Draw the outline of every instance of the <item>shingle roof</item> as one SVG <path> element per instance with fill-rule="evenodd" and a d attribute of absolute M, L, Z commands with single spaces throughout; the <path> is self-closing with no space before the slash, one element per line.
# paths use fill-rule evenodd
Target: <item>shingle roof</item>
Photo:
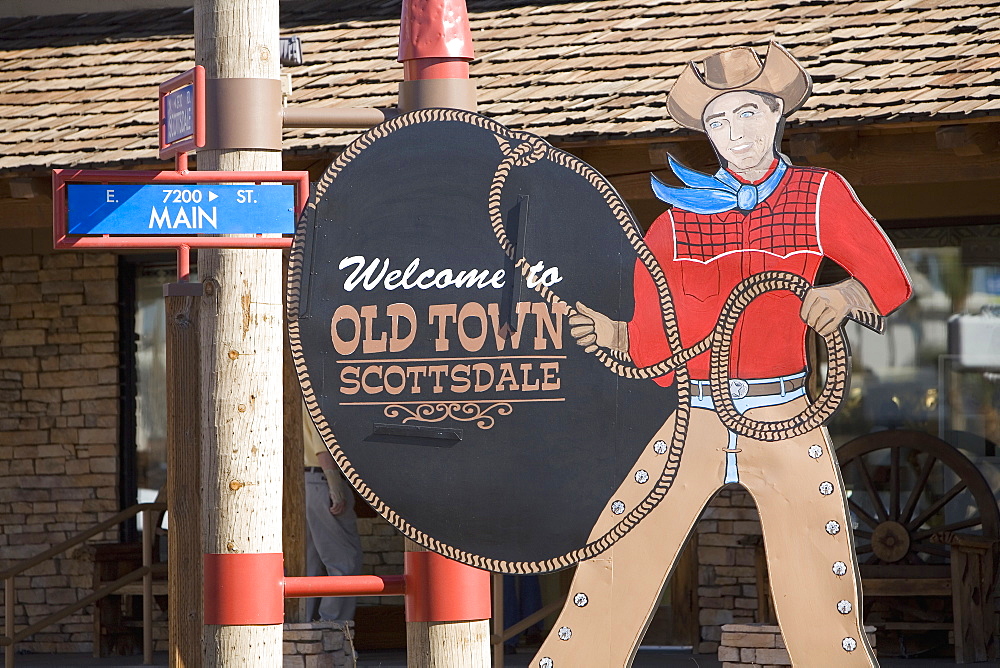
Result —
<path fill-rule="evenodd" d="M 680 131 L 665 115 L 665 93 L 686 62 L 725 47 L 779 41 L 804 63 L 815 82 L 815 94 L 791 120 L 791 126 L 922 121 L 961 121 L 974 117 L 1000 115 L 1000 4 L 969 0 L 651 0 L 529 3 L 498 0 L 468 0 L 477 57 L 470 68 L 478 86 L 481 112 L 513 127 L 531 130 L 555 142 L 664 136 Z M 193 65 L 192 10 L 158 10 L 94 15 L 0 19 L 0 169 L 146 162 L 156 156 L 156 85 Z M 393 106 L 402 69 L 396 60 L 399 2 L 352 2 L 302 1 L 282 6 L 282 33 L 300 36 L 307 64 L 285 70 L 293 75 L 293 103 L 310 106 Z M 286 130 L 286 149 L 297 152 L 323 151 L 345 144 L 357 131 Z"/>

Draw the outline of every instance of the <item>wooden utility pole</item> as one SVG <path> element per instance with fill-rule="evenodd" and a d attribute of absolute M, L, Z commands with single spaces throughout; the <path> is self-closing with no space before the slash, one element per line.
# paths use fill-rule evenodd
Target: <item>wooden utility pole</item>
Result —
<path fill-rule="evenodd" d="M 214 249 L 200 251 L 197 265 L 204 290 L 201 312 L 203 530 L 207 580 L 209 557 L 216 555 L 246 557 L 281 554 L 282 446 L 282 341 L 283 335 L 281 251 Z M 208 144 L 198 155 L 199 170 L 253 171 L 281 169 L 278 0 L 195 0 L 195 61 L 206 69 L 208 100 Z M 282 663 L 282 625 L 278 622 L 205 625 L 205 665 L 279 667 Z M 254 558 L 239 560 L 250 565 L 244 576 L 252 580 Z"/>
<path fill-rule="evenodd" d="M 401 20 L 399 59 L 404 65 L 404 79 L 399 90 L 399 109 L 406 112 L 421 108 L 446 107 L 476 111 L 475 86 L 469 78 L 469 61 L 474 57 L 465 0 L 404 0 Z M 485 618 L 451 617 L 449 621 L 428 621 L 409 608 L 412 598 L 407 599 L 407 665 L 413 668 L 449 668 L 456 666 L 471 668 L 488 668 L 491 664 L 489 611 Z M 484 589 L 488 601 L 490 579 L 485 578 L 470 578 L 469 582 Z M 424 551 L 416 542 L 406 540 L 407 564 L 414 553 Z M 453 587 L 454 583 L 436 581 L 429 585 L 442 590 Z M 414 585 L 409 567 L 406 574 L 408 591 Z M 456 568 L 474 571 L 471 567 L 456 564 Z M 477 592 L 468 591 L 467 596 L 475 600 Z"/>
<path fill-rule="evenodd" d="M 200 284 L 181 282 L 164 286 L 167 337 L 167 392 L 168 422 L 167 479 L 169 520 L 174 530 L 168 542 L 169 665 L 173 668 L 201 668 L 202 661 L 203 599 L 200 481 L 200 422 L 201 405 L 199 387 L 199 326 Z M 145 527 L 150 532 L 154 527 Z"/>

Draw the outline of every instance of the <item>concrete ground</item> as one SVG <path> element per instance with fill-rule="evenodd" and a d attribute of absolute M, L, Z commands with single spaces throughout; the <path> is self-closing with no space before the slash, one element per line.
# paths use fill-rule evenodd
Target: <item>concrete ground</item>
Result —
<path fill-rule="evenodd" d="M 98 667 L 143 668 L 141 656 L 125 657 L 112 657 L 96 659 L 87 654 L 29 654 L 16 656 L 15 668 L 94 668 Z M 682 651 L 641 650 L 633 664 L 634 668 L 721 668 L 721 664 L 714 655 L 698 655 Z M 363 652 L 359 657 L 358 668 L 406 668 L 405 651 L 400 651 Z M 881 668 L 942 668 L 958 665 L 951 659 L 897 659 L 887 658 L 880 661 Z M 504 668 L 527 668 L 532 655 L 530 648 L 519 648 L 517 654 L 505 656 Z M 154 656 L 154 666 L 168 666 L 166 653 Z M 965 665 L 986 667 L 987 663 Z"/>
<path fill-rule="evenodd" d="M 689 652 L 641 650 L 633 664 L 633 668 L 721 668 L 721 664 L 714 655 L 695 655 Z M 406 668 L 405 655 L 391 652 L 372 652 L 363 654 L 359 657 L 358 668 Z M 513 655 L 506 655 L 504 659 L 504 668 L 528 668 L 533 655 L 530 648 L 519 648 L 518 653 Z"/>
<path fill-rule="evenodd" d="M 721 664 L 714 655 L 693 654 L 687 651 L 668 651 L 640 650 L 633 664 L 633 668 L 721 668 Z M 358 668 L 406 668 L 405 652 L 369 652 L 361 655 L 358 664 Z M 881 668 L 944 668 L 958 665 L 951 659 L 901 659 L 885 658 L 880 661 Z M 530 648 L 518 648 L 518 654 L 505 656 L 504 668 L 529 668 L 529 662 L 533 656 Z M 995 664 L 964 664 L 964 665 L 996 668 Z M 604 668 L 595 666 L 586 668 Z"/>

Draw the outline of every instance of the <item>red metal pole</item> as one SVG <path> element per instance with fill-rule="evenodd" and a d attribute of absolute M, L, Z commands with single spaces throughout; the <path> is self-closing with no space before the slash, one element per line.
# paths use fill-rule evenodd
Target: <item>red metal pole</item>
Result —
<path fill-rule="evenodd" d="M 470 26 L 464 0 L 404 0 L 402 8 L 398 60 L 404 64 L 404 79 L 399 88 L 399 109 L 404 112 L 422 108 L 445 107 L 476 110 L 475 86 L 469 79 L 469 63 L 474 56 Z"/>
<path fill-rule="evenodd" d="M 474 58 L 471 34 L 465 0 L 404 0 L 401 15 L 399 53 L 398 60 L 404 64 L 404 79 L 408 81 L 420 79 L 469 78 L 468 62 Z"/>
<path fill-rule="evenodd" d="M 400 596 L 405 594 L 405 575 L 391 576 L 357 575 L 359 576 L 330 576 L 284 577 L 284 598 L 294 598 L 333 596 Z"/>
<path fill-rule="evenodd" d="M 179 283 L 188 282 L 190 277 L 190 246 L 182 244 L 177 249 L 177 279 Z"/>

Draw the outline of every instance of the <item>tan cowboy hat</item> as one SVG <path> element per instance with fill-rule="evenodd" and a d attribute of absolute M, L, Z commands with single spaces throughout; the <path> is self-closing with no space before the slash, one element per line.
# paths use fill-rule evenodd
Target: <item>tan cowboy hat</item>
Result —
<path fill-rule="evenodd" d="M 803 104 L 811 92 L 811 79 L 796 59 L 785 49 L 775 42 L 770 42 L 764 64 L 750 47 L 738 47 L 715 53 L 702 61 L 704 76 L 700 73 L 694 61 L 689 62 L 668 95 L 667 106 L 669 115 L 683 127 L 703 131 L 702 115 L 707 105 L 715 98 L 724 93 L 739 90 L 746 90 L 774 95 L 784 101 L 784 116 L 790 114 Z"/>

